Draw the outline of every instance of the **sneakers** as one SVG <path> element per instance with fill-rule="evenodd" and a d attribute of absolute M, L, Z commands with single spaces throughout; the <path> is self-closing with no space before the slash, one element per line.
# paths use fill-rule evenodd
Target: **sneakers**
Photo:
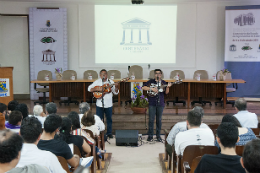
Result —
<path fill-rule="evenodd" d="M 153 138 L 152 137 L 148 137 L 147 140 L 149 142 L 153 141 Z"/>
<path fill-rule="evenodd" d="M 162 141 L 161 137 L 157 137 L 157 142 L 162 142 Z"/>

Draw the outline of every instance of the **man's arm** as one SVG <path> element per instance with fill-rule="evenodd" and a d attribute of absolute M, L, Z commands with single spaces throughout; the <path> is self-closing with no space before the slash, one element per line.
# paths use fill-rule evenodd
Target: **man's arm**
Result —
<path fill-rule="evenodd" d="M 90 85 L 89 84 L 88 91 L 91 92 L 97 92 L 95 91 L 101 92 L 102 91 L 102 87 L 93 88 L 96 86 L 97 86 L 97 80 L 94 82 Z"/>
<path fill-rule="evenodd" d="M 146 82 L 142 88 L 142 90 L 146 91 L 150 90 L 156 93 L 158 93 L 158 91 L 157 87 L 152 88 L 147 86 L 150 84 L 151 84 L 151 80 L 147 81 L 149 82 Z"/>
<path fill-rule="evenodd" d="M 176 136 L 179 132 L 179 127 L 178 129 L 177 125 L 173 125 L 175 126 L 173 127 L 168 135 L 167 139 L 166 139 L 168 144 L 172 146 L 174 144 Z"/>
<path fill-rule="evenodd" d="M 74 154 L 72 158 L 67 160 L 67 162 L 68 162 L 70 166 L 75 168 L 78 167 L 80 160 L 79 156 L 75 154 L 75 156 Z"/>

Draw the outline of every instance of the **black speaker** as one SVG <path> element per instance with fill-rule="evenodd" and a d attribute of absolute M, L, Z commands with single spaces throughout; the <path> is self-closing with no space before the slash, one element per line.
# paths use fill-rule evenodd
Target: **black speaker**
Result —
<path fill-rule="evenodd" d="M 134 146 L 138 146 L 138 130 L 116 130 L 115 134 L 116 138 L 116 146 L 123 146 L 127 145 Z"/>

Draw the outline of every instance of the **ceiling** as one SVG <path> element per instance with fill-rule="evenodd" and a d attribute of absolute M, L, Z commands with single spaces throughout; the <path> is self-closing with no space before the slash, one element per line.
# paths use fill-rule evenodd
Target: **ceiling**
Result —
<path fill-rule="evenodd" d="M 92 4 L 112 4 L 110 5 L 119 4 L 131 4 L 131 0 L 0 0 L 1 1 L 6 1 L 11 2 L 9 1 L 18 2 L 71 2 L 82 2 Z M 199 2 L 251 2 L 256 2 L 256 0 L 143 0 L 144 2 L 144 4 L 170 4 L 181 3 L 194 2 L 192 3 Z"/>

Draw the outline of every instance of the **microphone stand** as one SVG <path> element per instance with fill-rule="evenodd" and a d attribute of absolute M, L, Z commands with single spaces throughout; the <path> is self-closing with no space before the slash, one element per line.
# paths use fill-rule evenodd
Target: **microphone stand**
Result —
<path fill-rule="evenodd" d="M 158 91 L 157 98 L 157 105 L 158 107 L 160 102 L 159 91 L 159 77 L 157 75 L 158 86 L 157 87 Z"/>
<path fill-rule="evenodd" d="M 100 101 L 102 101 L 103 115 L 103 124 L 104 122 L 104 117 L 105 119 L 104 112 L 105 112 L 104 109 L 104 87 L 103 89 L 104 81 L 103 82 L 104 78 L 103 76 L 102 81 L 102 100 Z"/>

